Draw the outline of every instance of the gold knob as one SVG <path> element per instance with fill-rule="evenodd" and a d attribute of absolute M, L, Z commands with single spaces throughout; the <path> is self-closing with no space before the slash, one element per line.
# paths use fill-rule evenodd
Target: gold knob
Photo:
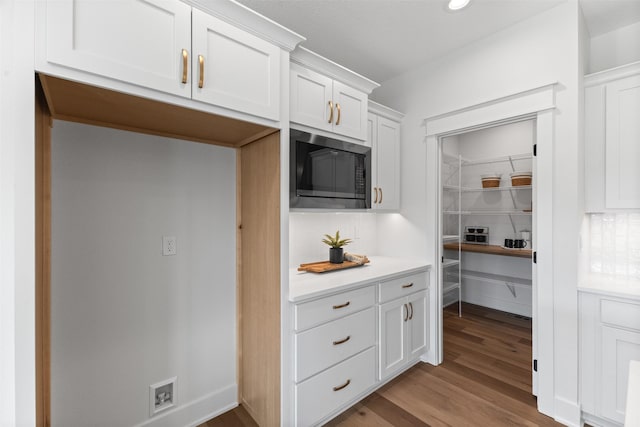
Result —
<path fill-rule="evenodd" d="M 183 67 L 182 80 L 182 84 L 186 84 L 187 83 L 188 75 L 188 52 L 186 49 L 182 49 L 182 57 Z"/>
<path fill-rule="evenodd" d="M 199 88 L 203 88 L 204 84 L 204 58 L 202 55 L 198 55 L 199 67 L 199 79 L 198 86 Z"/>

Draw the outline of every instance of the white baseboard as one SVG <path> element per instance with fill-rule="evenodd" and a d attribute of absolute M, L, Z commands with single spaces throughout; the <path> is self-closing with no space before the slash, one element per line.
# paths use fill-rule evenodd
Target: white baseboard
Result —
<path fill-rule="evenodd" d="M 581 427 L 581 409 L 577 402 L 567 400 L 556 396 L 554 404 L 554 419 L 558 422 L 571 427 Z"/>
<path fill-rule="evenodd" d="M 214 391 L 195 400 L 183 404 L 179 404 L 176 408 L 169 410 L 135 426 L 136 427 L 175 427 L 180 426 L 189 427 L 196 426 L 237 406 L 237 384 L 234 383 L 224 388 Z"/>
<path fill-rule="evenodd" d="M 617 423 L 600 418 L 584 412 L 582 414 L 582 421 L 587 423 L 592 426 L 597 427 L 622 427 L 622 424 Z"/>

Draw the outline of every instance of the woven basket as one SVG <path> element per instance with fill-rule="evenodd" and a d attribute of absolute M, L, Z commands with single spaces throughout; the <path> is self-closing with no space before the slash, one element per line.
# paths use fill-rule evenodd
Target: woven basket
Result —
<path fill-rule="evenodd" d="M 532 173 L 530 172 L 515 172 L 511 174 L 511 180 L 512 186 L 527 186 L 531 185 L 532 181 Z"/>

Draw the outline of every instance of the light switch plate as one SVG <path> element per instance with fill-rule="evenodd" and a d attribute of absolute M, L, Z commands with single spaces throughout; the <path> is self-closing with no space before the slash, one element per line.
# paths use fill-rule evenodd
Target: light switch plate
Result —
<path fill-rule="evenodd" d="M 174 236 L 164 236 L 162 237 L 163 245 L 163 256 L 168 256 L 175 255 L 177 254 L 176 237 Z"/>

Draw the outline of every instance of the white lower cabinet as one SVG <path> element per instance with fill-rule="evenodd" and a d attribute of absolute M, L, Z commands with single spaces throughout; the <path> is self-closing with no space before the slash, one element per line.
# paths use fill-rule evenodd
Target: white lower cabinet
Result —
<path fill-rule="evenodd" d="M 384 380 L 411 362 L 419 358 L 428 348 L 427 310 L 428 298 L 428 292 L 424 290 L 409 295 L 380 305 L 379 310 L 380 315 L 379 346 L 379 379 Z"/>
<path fill-rule="evenodd" d="M 296 412 L 296 425 L 301 426 L 315 425 L 321 419 L 349 402 L 373 386 L 376 382 L 375 373 L 375 348 L 373 347 L 295 386 Z"/>
<path fill-rule="evenodd" d="M 629 369 L 630 360 L 640 360 L 640 301 L 583 292 L 580 296 L 580 324 L 581 328 L 580 375 L 582 409 L 587 418 L 596 417 L 595 424 L 599 419 L 620 424 L 624 423 Z"/>
<path fill-rule="evenodd" d="M 373 278 L 362 287 L 304 301 L 293 305 L 293 344 L 294 350 L 293 383 L 294 409 L 291 414 L 297 427 L 315 426 L 325 422 L 379 387 L 383 381 L 407 368 L 428 350 L 428 277 L 426 268 L 419 272 L 399 274 L 389 277 L 382 281 Z"/>

